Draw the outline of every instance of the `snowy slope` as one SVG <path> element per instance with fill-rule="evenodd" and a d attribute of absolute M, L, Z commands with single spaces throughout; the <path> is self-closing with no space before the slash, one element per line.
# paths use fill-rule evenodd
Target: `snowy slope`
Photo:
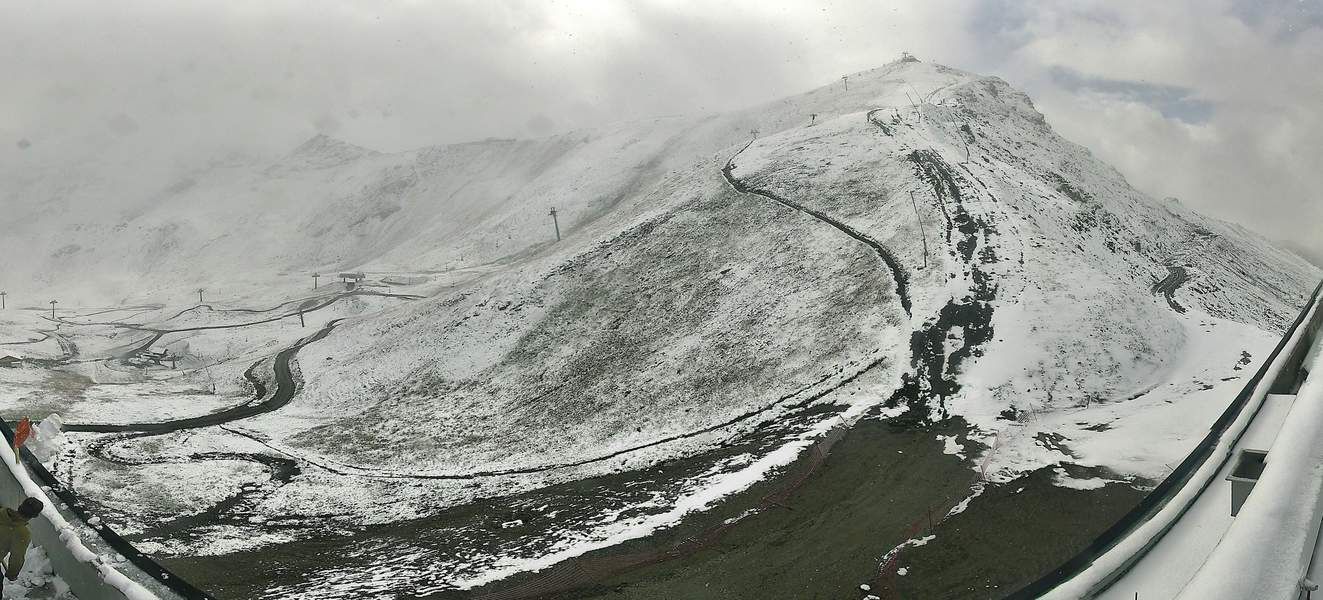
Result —
<path fill-rule="evenodd" d="M 0 196 L 7 218 L 0 253 L 16 259 L 5 263 L 2 278 L 10 282 L 10 303 L 38 303 L 55 296 L 67 304 L 102 305 L 133 300 L 187 298 L 194 288 L 205 287 L 231 299 L 272 297 L 274 291 L 303 289 L 311 272 L 349 270 L 429 272 L 488 263 L 555 240 L 548 212 L 555 205 L 566 233 L 595 220 L 641 184 L 662 176 L 675 160 L 691 163 L 696 152 L 676 146 L 677 119 L 661 119 L 530 141 L 492 140 L 385 155 L 318 135 L 275 164 L 223 163 L 179 179 L 160 182 L 160 192 L 145 198 L 101 198 L 99 181 L 65 181 L 56 176 L 10 181 Z M 703 147 L 719 148 L 733 139 L 730 134 Z"/>
<path fill-rule="evenodd" d="M 1231 395 L 1244 356 L 1261 357 L 1310 289 L 1318 271 L 1248 232 L 1137 193 L 1117 172 L 1054 133 L 1027 98 L 1001 81 L 918 62 L 900 62 L 852 77 L 849 91 L 834 86 L 732 115 L 621 126 L 611 132 L 654 148 L 675 169 L 637 176 L 613 207 L 559 244 L 513 260 L 491 275 L 378 320 L 349 325 L 319 346 L 318 360 L 303 364 L 308 389 L 291 408 L 250 424 L 255 431 L 342 464 L 446 475 L 543 468 L 631 451 L 642 462 L 695 451 L 782 414 L 779 410 L 872 366 L 901 389 L 859 401 L 909 406 L 920 419 L 963 415 L 993 448 L 989 461 L 1011 473 L 1066 459 L 1154 478 Z M 524 213 L 495 211 L 480 221 L 478 232 L 428 255 L 495 257 L 487 231 L 517 230 Z M 730 157 L 734 180 L 784 201 L 735 192 L 720 171 Z M 1143 453 L 1118 452 L 1115 442 L 1143 432 Z M 898 264 L 894 270 L 859 237 L 880 245 Z M 568 205 L 563 190 L 546 190 L 547 204 Z M 529 227 L 545 227 L 544 216 L 534 214 Z"/>
<path fill-rule="evenodd" d="M 1063 461 L 1107 467 L 1124 476 L 1155 478 L 1189 447 L 1278 336 L 1319 276 L 1318 270 L 1247 231 L 1147 197 L 1084 149 L 1058 137 L 1025 96 L 1001 80 L 905 59 L 849 78 L 848 91 L 838 84 L 731 114 L 636 121 L 537 140 L 493 140 L 386 155 L 319 135 L 274 164 L 227 163 L 160 186 L 160 194 L 94 211 L 95 183 L 27 180 L 0 197 L 13 219 L 0 243 L 6 280 L 27 281 L 28 306 L 58 294 L 104 305 L 127 301 L 186 305 L 197 286 L 233 305 L 271 306 L 307 292 L 309 272 L 363 269 L 378 281 L 394 274 L 418 282 L 428 298 L 351 316 L 297 356 L 302 390 L 290 405 L 233 426 L 270 446 L 339 471 L 482 479 L 500 473 L 530 474 L 521 487 L 644 465 L 709 449 L 771 423 L 809 429 L 813 422 L 882 405 L 887 414 L 920 421 L 962 416 L 983 446 L 963 449 L 998 478 Z M 285 511 L 315 495 L 342 512 L 356 508 L 336 487 L 306 478 L 288 483 L 269 503 Z M 443 504 L 514 489 L 505 479 L 477 491 L 448 489 Z M 548 211 L 558 209 L 564 240 L 555 244 Z M 235 374 L 257 355 L 235 348 Z M 212 354 L 232 342 L 189 340 Z M 381 484 L 380 493 L 431 495 Z M 5 334 L 22 342 L 33 329 Z M 211 322 L 211 313 L 178 317 Z"/>

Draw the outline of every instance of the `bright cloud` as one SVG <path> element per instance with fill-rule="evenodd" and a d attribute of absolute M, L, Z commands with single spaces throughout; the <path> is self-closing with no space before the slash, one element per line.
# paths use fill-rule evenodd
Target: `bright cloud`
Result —
<path fill-rule="evenodd" d="M 746 106 L 834 81 L 841 75 L 887 62 L 904 50 L 926 59 L 1001 77 L 1030 93 L 1055 127 L 1117 166 L 1135 185 L 1156 196 L 1177 196 L 1191 206 L 1323 253 L 1317 224 L 1323 221 L 1322 117 L 1317 105 L 1323 94 L 1323 3 L 1318 0 L 1224 0 L 1021 2 L 1006 0 L 895 2 L 686 2 L 675 0 L 553 2 L 397 2 L 287 0 L 177 3 L 153 0 L 24 2 L 1 0 L 7 4 L 0 25 L 0 71 L 7 75 L 0 111 L 0 177 L 30 176 L 57 164 L 63 177 L 96 167 L 120 173 L 124 189 L 147 194 L 179 172 L 218 160 L 279 155 L 319 131 L 386 151 L 486 137 L 538 136 L 597 123 L 663 114 L 712 112 Z"/>

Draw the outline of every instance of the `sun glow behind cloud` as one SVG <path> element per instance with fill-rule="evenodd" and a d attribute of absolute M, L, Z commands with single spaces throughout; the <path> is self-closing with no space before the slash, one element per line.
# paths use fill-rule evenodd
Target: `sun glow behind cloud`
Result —
<path fill-rule="evenodd" d="M 0 107 L 0 177 L 32 177 L 51 169 L 73 178 L 112 170 L 128 195 L 156 190 L 174 174 L 221 160 L 267 160 L 320 132 L 387 152 L 486 137 L 534 136 L 653 115 L 731 110 L 830 83 L 842 75 L 883 64 L 905 49 L 924 59 L 1002 77 L 1032 95 L 1054 126 L 1115 164 L 1141 188 L 1256 227 L 1267 234 L 1322 246 L 1305 224 L 1323 220 L 1317 189 L 1323 188 L 1323 161 L 1316 142 L 1323 130 L 1316 102 L 1323 94 L 1323 3 L 1312 0 L 1030 3 L 1002 0 L 911 2 L 682 2 L 677 0 L 553 2 L 308 2 L 293 0 L 187 3 L 133 0 L 111 4 L 83 0 L 19 3 L 9 0 L 0 29 L 0 67 L 9 79 Z"/>

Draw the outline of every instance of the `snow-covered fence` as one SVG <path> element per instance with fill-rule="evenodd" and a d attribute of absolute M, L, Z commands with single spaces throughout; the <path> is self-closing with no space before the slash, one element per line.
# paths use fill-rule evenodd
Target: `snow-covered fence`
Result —
<path fill-rule="evenodd" d="M 1308 351 L 1306 345 L 1323 314 L 1319 305 L 1323 287 L 1321 282 L 1298 317 L 1271 354 L 1239 394 L 1210 428 L 1209 433 L 1171 473 L 1133 509 L 1079 553 L 1036 581 L 1007 596 L 1007 600 L 1039 598 L 1092 598 L 1122 576 L 1137 562 L 1174 526 L 1232 456 L 1231 452 L 1264 401 L 1283 377 L 1292 378 L 1298 365 Z"/>
<path fill-rule="evenodd" d="M 211 600 L 210 596 L 175 576 L 87 512 L 73 495 L 25 448 L 21 451 L 22 463 L 16 462 L 12 447 L 13 431 L 0 419 L 0 429 L 5 441 L 0 449 L 0 459 L 8 468 L 0 468 L 0 504 L 14 508 L 26 497 L 36 497 L 45 503 L 43 513 L 29 522 L 33 543 L 45 549 L 55 575 L 63 580 L 80 600 Z M 115 556 L 100 556 L 88 546 L 107 547 Z"/>

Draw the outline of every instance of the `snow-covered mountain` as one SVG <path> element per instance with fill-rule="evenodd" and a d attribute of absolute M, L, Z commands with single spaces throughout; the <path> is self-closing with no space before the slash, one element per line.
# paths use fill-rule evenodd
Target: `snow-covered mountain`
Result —
<path fill-rule="evenodd" d="M 236 298 L 277 289 L 301 289 L 310 272 L 355 268 L 383 271 L 437 271 L 501 261 L 555 240 L 548 209 L 557 207 L 562 230 L 568 234 L 612 211 L 619 202 L 644 192 L 667 172 L 734 142 L 743 131 L 697 126 L 695 121 L 656 119 L 530 141 L 494 140 L 428 148 L 397 154 L 381 154 L 321 135 L 310 139 L 274 165 L 235 159 L 159 185 L 145 197 L 103 197 L 107 189 L 123 189 L 106 178 L 74 181 L 49 172 L 12 178 L 0 194 L 7 221 L 0 252 L 17 259 L 5 265 L 4 275 L 15 297 L 79 299 L 83 304 L 108 304 L 127 299 L 168 298 L 202 285 Z"/>
<path fill-rule="evenodd" d="M 464 172 L 516 173 L 498 184 L 474 175 L 449 179 L 451 187 L 503 186 L 486 212 L 464 213 L 464 231 L 438 223 L 379 253 L 353 255 L 367 264 L 415 270 L 502 261 L 489 275 L 388 316 L 345 326 L 303 370 L 308 388 L 292 407 L 253 426 L 273 438 L 347 464 L 446 474 L 541 468 L 625 453 L 611 468 L 695 451 L 777 418 L 804 401 L 903 406 L 923 420 L 961 415 L 982 432 L 995 464 L 1015 472 L 1065 459 L 1153 478 L 1233 393 L 1243 357 L 1261 358 L 1310 291 L 1319 271 L 1248 231 L 1145 196 L 1086 150 L 1057 137 L 1026 96 L 1000 80 L 907 60 L 851 77 L 848 91 L 836 85 L 732 115 L 620 125 L 609 132 L 524 143 L 498 142 L 418 153 L 415 164 L 465 165 Z M 553 204 L 571 216 L 566 241 L 549 246 L 545 208 Z M 364 194 L 345 200 L 329 219 L 355 210 L 383 214 Z M 442 179 L 438 174 L 399 175 L 397 183 Z M 399 210 L 427 211 L 421 198 Z M 1060 444 L 1044 444 L 1042 434 L 1061 437 Z"/>
<path fill-rule="evenodd" d="M 962 417 L 980 444 L 963 449 L 1006 476 L 1065 461 L 1151 479 L 1189 447 L 1304 302 L 1320 271 L 1249 231 L 1143 195 L 1085 149 L 1058 137 L 1027 97 L 999 79 L 906 59 L 810 92 L 730 114 L 643 120 L 536 140 L 490 140 L 386 155 L 319 135 L 274 164 L 224 164 L 160 186 L 159 194 L 84 218 L 82 208 L 96 204 L 95 185 L 27 181 L 5 195 L 6 234 L 0 241 L 7 279 L 102 305 L 123 301 L 184 302 L 199 285 L 231 300 L 279 296 L 307 286 L 308 273 L 353 269 L 432 282 L 427 299 L 347 322 L 299 355 L 303 390 L 289 407 L 243 422 L 244 430 L 328 465 L 444 476 L 515 472 L 556 480 L 647 464 L 709 448 L 770 423 L 807 419 L 804 407 L 832 406 L 831 419 L 882 406 L 885 415 L 923 421 Z M 557 209 L 563 240 L 556 242 L 549 210 Z"/>

